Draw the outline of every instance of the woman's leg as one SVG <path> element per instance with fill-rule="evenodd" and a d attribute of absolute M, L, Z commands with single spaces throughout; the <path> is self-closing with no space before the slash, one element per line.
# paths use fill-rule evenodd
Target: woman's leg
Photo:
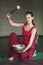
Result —
<path fill-rule="evenodd" d="M 29 58 L 33 57 L 35 50 L 34 48 L 30 48 L 28 51 L 28 58 Z"/>
<path fill-rule="evenodd" d="M 20 58 L 23 60 L 27 60 L 25 59 L 30 58 L 33 56 L 35 49 L 29 49 L 29 50 L 20 54 Z"/>
<path fill-rule="evenodd" d="M 27 51 L 20 54 L 21 61 L 22 59 L 23 61 L 27 59 L 28 53 Z"/>
<path fill-rule="evenodd" d="M 20 39 L 18 37 L 15 33 L 11 33 L 10 35 L 9 42 L 9 52 L 12 57 L 17 58 L 18 57 L 18 53 L 14 52 L 13 48 L 12 47 L 13 44 L 16 44 L 21 43 Z"/>

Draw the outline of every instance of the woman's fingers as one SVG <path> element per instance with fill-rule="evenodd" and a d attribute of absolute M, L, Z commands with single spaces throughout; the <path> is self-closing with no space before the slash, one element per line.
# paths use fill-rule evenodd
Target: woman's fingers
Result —
<path fill-rule="evenodd" d="M 11 16 L 11 14 L 7 13 L 6 17 L 9 19 Z"/>

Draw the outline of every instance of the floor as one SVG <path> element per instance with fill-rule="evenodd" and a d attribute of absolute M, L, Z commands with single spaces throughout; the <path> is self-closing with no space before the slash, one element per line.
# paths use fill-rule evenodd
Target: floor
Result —
<path fill-rule="evenodd" d="M 0 61 L 0 65 L 43 65 L 43 52 L 38 52 L 36 53 L 37 55 L 36 56 L 26 60 L 27 61 L 23 61 L 21 60 L 15 59 L 12 61 L 8 61 L 8 57 L 9 58 L 6 54 L 6 56 L 1 56 L 3 54 L 0 54 Z"/>
<path fill-rule="evenodd" d="M 0 65 L 43 65 L 43 60 L 32 60 L 22 61 L 18 60 L 20 61 L 16 60 L 15 60 L 11 62 L 7 60 L 2 60 L 1 62 L 0 60 Z"/>

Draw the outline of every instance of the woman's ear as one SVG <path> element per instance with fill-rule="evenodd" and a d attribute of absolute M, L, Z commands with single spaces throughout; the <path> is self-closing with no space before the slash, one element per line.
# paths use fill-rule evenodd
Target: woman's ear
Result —
<path fill-rule="evenodd" d="M 34 15 L 32 18 L 33 21 L 34 17 Z"/>

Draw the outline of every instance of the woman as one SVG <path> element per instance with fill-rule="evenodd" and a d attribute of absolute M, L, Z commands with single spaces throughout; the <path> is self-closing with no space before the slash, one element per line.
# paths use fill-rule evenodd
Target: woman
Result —
<path fill-rule="evenodd" d="M 36 27 L 34 24 L 33 19 L 34 21 L 34 17 L 32 12 L 30 11 L 28 12 L 26 12 L 25 15 L 26 23 L 15 23 L 11 20 L 11 16 L 8 12 L 7 17 L 7 18 L 9 22 L 12 26 L 18 27 L 22 27 L 22 31 L 23 39 L 23 44 L 26 45 L 25 49 L 23 50 L 19 53 L 14 52 L 12 48 L 12 44 L 13 46 L 16 42 L 16 45 L 18 43 L 22 43 L 18 37 L 15 33 L 11 33 L 9 43 L 9 51 L 11 56 L 12 57 L 8 59 L 10 60 L 14 60 L 12 59 L 20 57 L 23 61 L 24 60 L 33 56 L 35 51 L 35 37 L 37 32 Z"/>

